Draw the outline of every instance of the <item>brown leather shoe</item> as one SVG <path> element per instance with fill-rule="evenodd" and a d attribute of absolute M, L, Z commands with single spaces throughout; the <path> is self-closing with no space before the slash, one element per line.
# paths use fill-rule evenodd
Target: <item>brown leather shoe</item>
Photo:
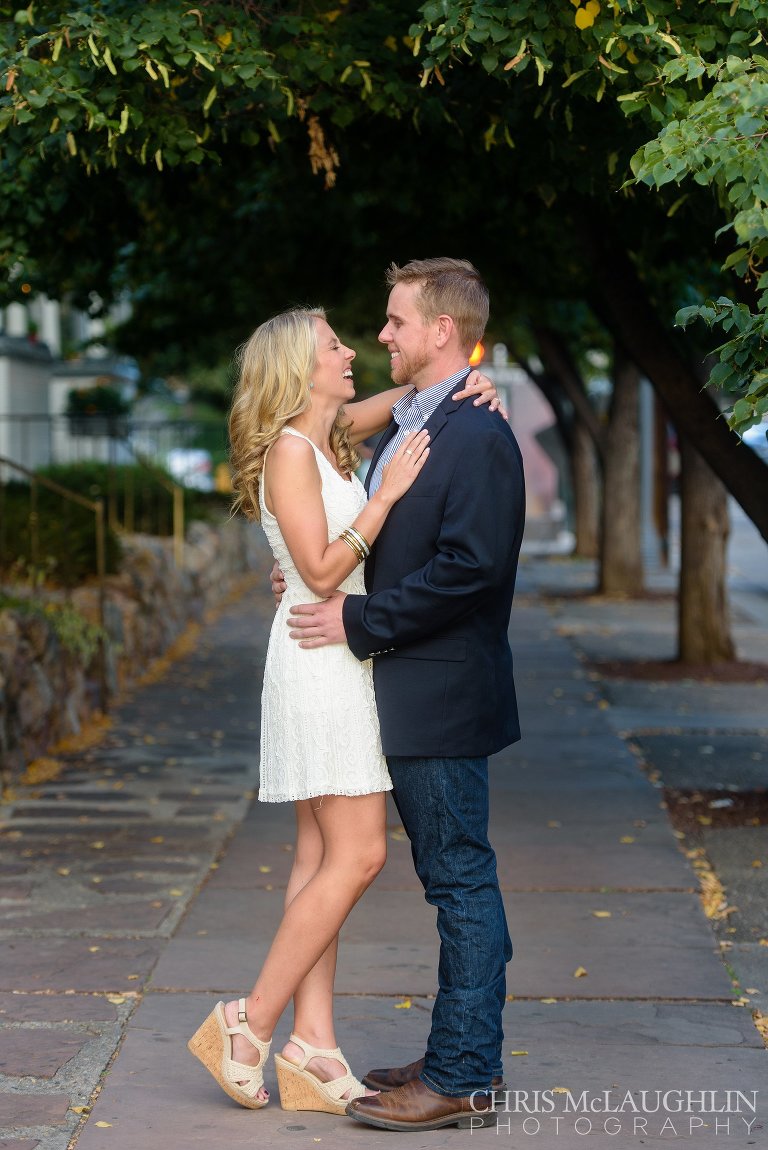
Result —
<path fill-rule="evenodd" d="M 362 1080 L 363 1084 L 371 1089 L 387 1092 L 405 1084 L 419 1077 L 424 1068 L 425 1058 L 423 1057 L 405 1066 L 396 1068 L 371 1070 Z M 504 1088 L 504 1083 L 501 1075 L 492 1079 L 491 1085 L 493 1089 L 500 1090 Z"/>
<path fill-rule="evenodd" d="M 387 1092 L 354 1100 L 346 1108 L 347 1115 L 362 1123 L 388 1130 L 431 1130 L 453 1125 L 472 1130 L 495 1124 L 497 1116 L 491 1097 L 479 1093 L 475 1096 L 449 1097 L 437 1094 L 418 1078 Z"/>
<path fill-rule="evenodd" d="M 363 1084 L 371 1089 L 387 1092 L 419 1077 L 425 1065 L 425 1058 L 423 1057 L 405 1066 L 394 1068 L 371 1070 L 362 1080 Z"/>

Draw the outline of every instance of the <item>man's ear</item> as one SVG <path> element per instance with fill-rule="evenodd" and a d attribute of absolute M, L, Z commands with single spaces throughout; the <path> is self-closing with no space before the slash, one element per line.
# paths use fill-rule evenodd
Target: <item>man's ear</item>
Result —
<path fill-rule="evenodd" d="M 438 348 L 444 347 L 449 341 L 454 330 L 454 322 L 451 316 L 447 315 L 441 315 L 437 318 L 435 343 Z"/>

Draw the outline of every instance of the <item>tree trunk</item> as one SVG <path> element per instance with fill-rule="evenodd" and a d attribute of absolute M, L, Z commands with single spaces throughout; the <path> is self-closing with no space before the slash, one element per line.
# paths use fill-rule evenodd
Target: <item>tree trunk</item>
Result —
<path fill-rule="evenodd" d="M 596 312 L 615 335 L 639 369 L 649 378 L 681 434 L 687 436 L 757 527 L 764 539 L 768 540 L 768 501 L 764 496 L 768 475 L 768 468 L 754 452 L 741 449 L 739 438 L 727 427 L 710 395 L 701 389 L 701 382 L 679 351 L 674 338 L 661 320 L 619 239 L 608 233 L 602 220 L 583 225 L 582 236 L 594 273 L 599 298 L 595 303 Z M 588 206 L 582 218 L 587 218 Z"/>
<path fill-rule="evenodd" d="M 602 448 L 602 431 L 597 414 L 590 402 L 584 381 L 565 341 L 554 329 L 541 325 L 534 324 L 532 328 L 536 340 L 540 358 L 548 374 L 556 380 L 572 406 L 575 416 L 579 418 L 592 436 L 599 453 Z"/>
<path fill-rule="evenodd" d="M 542 377 L 533 377 L 544 391 L 540 378 L 546 381 L 550 389 L 561 396 L 570 409 L 569 428 L 570 434 L 565 441 L 569 450 L 573 486 L 575 545 L 574 555 L 584 558 L 597 558 L 599 554 L 603 432 L 598 416 L 591 404 L 584 381 L 566 341 L 557 330 L 542 324 L 534 324 L 532 329 L 536 339 L 539 356 L 545 369 Z M 560 397 L 560 409 L 564 406 Z"/>
<path fill-rule="evenodd" d="M 724 486 L 687 439 L 682 436 L 681 441 L 681 549 L 678 609 L 678 659 L 685 663 L 708 664 L 734 660 L 735 652 L 731 637 L 726 581 L 727 543 L 729 528 L 727 497 Z"/>
<path fill-rule="evenodd" d="M 669 468 L 668 423 L 667 414 L 657 395 L 654 395 L 653 489 L 653 520 L 659 547 L 661 563 L 665 568 L 669 566 Z"/>
<path fill-rule="evenodd" d="M 604 442 L 604 482 L 599 586 L 601 594 L 608 596 L 631 597 L 641 593 L 644 587 L 641 532 L 642 520 L 640 476 L 639 374 L 636 367 L 617 351 L 614 361 L 613 394 L 609 424 Z"/>
<path fill-rule="evenodd" d="M 571 452 L 574 506 L 575 557 L 593 559 L 598 557 L 600 536 L 600 469 L 593 439 L 582 420 L 577 417 L 574 421 Z"/>

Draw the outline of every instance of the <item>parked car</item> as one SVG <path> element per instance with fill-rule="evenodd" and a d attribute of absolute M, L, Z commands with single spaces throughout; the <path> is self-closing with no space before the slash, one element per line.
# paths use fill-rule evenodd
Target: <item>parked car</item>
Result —
<path fill-rule="evenodd" d="M 179 483 L 186 487 L 205 492 L 213 491 L 215 486 L 213 473 L 211 453 L 206 450 L 198 448 L 175 448 L 168 451 L 166 458 L 166 467 L 171 476 Z"/>

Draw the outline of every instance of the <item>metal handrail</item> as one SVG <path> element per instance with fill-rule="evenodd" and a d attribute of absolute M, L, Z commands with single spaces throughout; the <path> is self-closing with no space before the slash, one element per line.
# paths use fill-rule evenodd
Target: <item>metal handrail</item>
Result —
<path fill-rule="evenodd" d="M 13 457 L 33 468 L 54 463 L 77 463 L 81 454 L 83 459 L 104 464 L 108 470 L 104 491 L 106 523 L 114 530 L 132 532 L 140 512 L 139 502 L 134 493 L 135 475 L 128 470 L 124 477 L 119 474 L 120 463 L 136 463 L 151 475 L 157 484 L 170 493 L 173 543 L 173 560 L 178 568 L 183 564 L 185 521 L 185 484 L 166 474 L 152 447 L 186 445 L 190 439 L 214 427 L 207 421 L 186 419 L 158 420 L 119 416 L 84 415 L 76 418 L 84 425 L 91 419 L 110 426 L 103 436 L 72 435 L 72 420 L 66 413 L 0 413 L 0 451 L 2 447 L 2 433 L 10 428 L 12 448 L 6 448 Z M 135 439 L 137 435 L 152 442 L 153 446 L 146 448 L 144 442 L 137 446 Z M 19 450 L 13 440 L 14 430 L 18 432 Z M 86 447 L 91 442 L 97 446 L 95 453 Z M 120 487 L 125 499 L 120 508 Z M 159 497 L 156 508 L 160 511 Z"/>
<path fill-rule="evenodd" d="M 120 439 L 124 447 L 126 447 L 136 462 L 146 469 L 172 496 L 173 552 L 175 566 L 180 569 L 183 564 L 185 528 L 184 495 L 184 488 L 167 476 L 158 468 L 138 451 L 128 439 Z M 126 524 L 126 530 L 130 529 Z"/>
<path fill-rule="evenodd" d="M 108 705 L 108 692 L 106 668 L 106 551 L 104 521 L 104 503 L 103 499 L 91 500 L 1 455 L 0 466 L 4 465 L 26 476 L 30 481 L 31 510 L 29 519 L 32 563 L 37 563 L 39 541 L 37 507 L 37 487 L 41 486 L 93 512 L 95 517 L 96 567 L 98 586 L 98 612 L 100 632 L 98 648 L 99 698 L 100 709 L 105 712 Z"/>

